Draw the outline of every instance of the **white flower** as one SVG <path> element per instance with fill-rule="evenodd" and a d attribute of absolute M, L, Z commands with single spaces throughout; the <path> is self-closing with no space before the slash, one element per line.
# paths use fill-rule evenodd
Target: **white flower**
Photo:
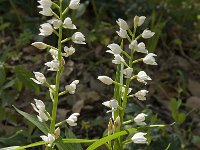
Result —
<path fill-rule="evenodd" d="M 144 22 L 146 18 L 145 16 L 139 16 L 141 17 L 135 16 L 134 19 L 134 25 L 141 26 Z"/>
<path fill-rule="evenodd" d="M 33 72 L 35 76 L 36 79 L 32 78 L 29 78 L 35 82 L 35 83 L 40 84 L 44 84 L 46 82 L 46 78 L 45 77 L 42 73 L 38 72 Z"/>
<path fill-rule="evenodd" d="M 142 42 L 140 42 L 137 46 L 137 48 L 135 49 L 137 52 L 144 53 L 148 53 L 148 50 L 146 48 L 144 43 Z"/>
<path fill-rule="evenodd" d="M 113 81 L 110 77 L 104 76 L 98 76 L 98 78 L 96 78 L 102 82 L 107 85 L 111 85 L 113 82 Z"/>
<path fill-rule="evenodd" d="M 77 116 L 81 115 L 78 113 L 73 113 L 67 120 L 66 118 L 66 122 L 71 126 L 76 126 L 77 125 L 76 121 L 77 123 Z"/>
<path fill-rule="evenodd" d="M 125 61 L 119 54 L 115 54 L 114 57 L 115 57 L 112 61 L 112 63 L 116 64 L 120 64 L 124 62 Z"/>
<path fill-rule="evenodd" d="M 147 115 L 143 113 L 141 113 L 137 115 L 134 119 L 134 120 L 137 125 L 141 125 L 142 126 L 147 124 L 144 122 L 145 120 L 145 118 Z"/>
<path fill-rule="evenodd" d="M 79 82 L 79 80 L 77 80 L 73 81 L 70 85 L 65 86 L 65 90 L 69 92 L 70 94 L 74 94 L 76 89 L 76 87 Z"/>
<path fill-rule="evenodd" d="M 61 20 L 54 18 L 48 21 L 48 22 L 52 24 L 55 30 L 56 29 L 57 29 L 61 26 L 62 22 Z"/>
<path fill-rule="evenodd" d="M 131 78 L 133 70 L 134 69 L 129 67 L 123 70 L 123 74 L 125 75 L 125 78 Z"/>
<path fill-rule="evenodd" d="M 50 0 L 38 0 L 38 2 L 43 8 L 47 8 L 51 7 L 52 3 L 52 1 Z"/>
<path fill-rule="evenodd" d="M 147 84 L 146 80 L 151 80 L 151 79 L 144 71 L 140 71 L 137 75 L 137 80 L 140 82 L 144 83 L 146 85 Z"/>
<path fill-rule="evenodd" d="M 45 16 L 52 16 L 53 14 L 52 13 L 51 4 L 52 6 L 52 1 L 50 0 L 41 0 L 37 2 L 41 4 L 37 7 L 40 8 L 42 8 L 42 11 L 38 12 L 41 14 Z"/>
<path fill-rule="evenodd" d="M 143 58 L 143 62 L 146 64 L 153 65 L 157 65 L 157 64 L 154 57 L 158 55 L 152 54 L 154 53 L 150 53 Z"/>
<path fill-rule="evenodd" d="M 111 110 L 109 111 L 107 111 L 107 113 L 112 112 L 119 106 L 118 103 L 118 101 L 114 99 L 112 99 L 112 100 L 104 102 L 102 104 L 107 107 L 111 108 Z"/>
<path fill-rule="evenodd" d="M 132 88 L 129 88 L 128 91 L 127 96 L 132 90 Z M 122 92 L 124 95 L 125 90 L 124 86 L 123 88 L 122 86 Z"/>
<path fill-rule="evenodd" d="M 71 47 L 73 46 L 69 47 L 65 46 L 64 49 L 65 53 L 62 53 L 62 57 L 63 56 L 67 57 L 73 54 L 74 52 L 75 54 L 75 48 Z"/>
<path fill-rule="evenodd" d="M 116 21 L 120 28 L 124 30 L 128 30 L 129 28 L 129 27 L 126 21 L 120 18 Z"/>
<path fill-rule="evenodd" d="M 72 40 L 74 43 L 81 44 L 87 44 L 83 41 L 85 41 L 85 37 L 81 32 L 77 32 L 72 35 Z"/>
<path fill-rule="evenodd" d="M 72 22 L 72 20 L 68 17 L 64 20 L 63 27 L 63 28 L 74 29 L 76 29 L 76 27 Z"/>
<path fill-rule="evenodd" d="M 143 136 L 147 134 L 148 133 L 139 132 L 137 133 L 135 133 L 133 137 L 131 139 L 134 143 L 139 144 L 147 144 L 147 138 L 146 138 Z"/>
<path fill-rule="evenodd" d="M 71 0 L 69 6 L 70 9 L 78 9 L 78 8 L 80 4 L 80 0 Z"/>
<path fill-rule="evenodd" d="M 113 54 L 120 54 L 122 51 L 121 47 L 117 44 L 113 43 L 114 44 L 108 44 L 110 45 L 106 46 L 112 50 L 107 50 L 106 52 Z"/>
<path fill-rule="evenodd" d="M 33 108 L 39 115 L 37 116 L 39 121 L 41 122 L 49 120 L 48 119 L 48 117 L 45 113 L 46 109 L 45 111 L 45 104 L 40 100 L 34 99 L 34 100 L 36 104 L 31 103 L 31 104 Z"/>
<path fill-rule="evenodd" d="M 48 121 L 49 118 L 48 117 L 45 113 L 45 112 L 40 111 L 39 114 L 40 115 L 37 115 L 38 120 L 41 122 Z"/>
<path fill-rule="evenodd" d="M 58 51 L 54 49 L 51 48 L 49 51 L 52 56 L 54 59 L 58 59 Z"/>
<path fill-rule="evenodd" d="M 59 127 L 58 126 L 55 130 L 55 134 L 54 132 L 55 136 L 55 137 L 57 140 L 60 136 L 60 132 L 61 132 Z"/>
<path fill-rule="evenodd" d="M 129 49 L 134 50 L 138 49 L 137 41 L 135 40 L 133 40 L 129 45 Z"/>
<path fill-rule="evenodd" d="M 39 49 L 46 49 L 47 47 L 47 45 L 45 43 L 41 42 L 35 42 L 31 44 L 33 46 Z"/>
<path fill-rule="evenodd" d="M 55 140 L 55 135 L 53 134 L 48 133 L 47 137 L 46 135 L 44 135 L 40 136 L 45 143 L 47 143 L 47 146 L 50 147 L 51 147 L 53 143 Z"/>
<path fill-rule="evenodd" d="M 41 25 L 40 24 L 41 28 L 38 30 L 40 30 L 40 34 L 38 35 L 47 36 L 48 36 L 52 34 L 53 33 L 53 29 L 50 23 L 45 23 Z"/>
<path fill-rule="evenodd" d="M 135 98 L 136 96 L 139 100 L 143 101 L 146 100 L 146 94 L 149 92 L 146 90 L 142 90 L 138 91 L 136 94 L 135 92 Z"/>
<path fill-rule="evenodd" d="M 52 9 L 50 8 L 43 8 L 42 11 L 39 11 L 39 13 L 45 16 L 52 16 L 53 14 L 52 13 Z M 38 8 L 42 8 L 43 7 L 38 6 Z"/>
<path fill-rule="evenodd" d="M 151 38 L 155 33 L 149 30 L 145 29 L 142 34 L 142 37 L 146 39 L 149 38 Z"/>
<path fill-rule="evenodd" d="M 118 35 L 122 38 L 127 38 L 127 31 L 122 29 L 121 27 L 119 31 L 116 31 Z"/>
<path fill-rule="evenodd" d="M 59 67 L 59 61 L 55 60 L 51 60 L 53 61 L 47 62 L 44 64 L 48 67 L 50 68 L 47 70 L 54 71 L 58 71 Z"/>

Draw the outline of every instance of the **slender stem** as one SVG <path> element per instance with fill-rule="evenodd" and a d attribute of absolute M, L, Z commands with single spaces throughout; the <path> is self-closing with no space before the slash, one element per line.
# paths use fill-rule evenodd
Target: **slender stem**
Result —
<path fill-rule="evenodd" d="M 58 37 L 59 35 L 59 33 L 55 30 L 53 30 L 53 33 L 57 35 Z"/>
<path fill-rule="evenodd" d="M 60 42 L 62 43 L 66 42 L 72 39 L 71 38 L 71 37 L 67 38 L 65 38 L 65 39 Z"/>
<path fill-rule="evenodd" d="M 122 51 L 122 55 L 123 53 L 128 59 L 132 58 L 128 55 L 129 54 L 124 51 Z"/>
<path fill-rule="evenodd" d="M 141 37 L 143 36 L 141 34 L 134 39 L 137 40 Z"/>
<path fill-rule="evenodd" d="M 132 42 L 132 41 L 128 34 L 127 33 L 127 38 L 130 43 Z"/>
<path fill-rule="evenodd" d="M 140 58 L 140 59 L 135 60 L 131 63 L 136 63 L 144 60 L 142 59 L 144 58 Z"/>
<path fill-rule="evenodd" d="M 58 49 L 50 45 L 47 45 L 48 48 L 50 48 L 54 49 L 58 51 Z"/>
<path fill-rule="evenodd" d="M 130 120 L 123 122 L 123 126 L 124 125 L 134 122 L 133 120 Z"/>
<path fill-rule="evenodd" d="M 50 132 L 53 133 L 55 132 L 55 128 L 56 116 L 58 103 L 59 91 L 59 87 L 61 75 L 63 67 L 62 64 L 61 50 L 62 42 L 61 44 L 62 38 L 62 24 L 59 28 L 59 32 L 58 47 L 58 60 L 60 65 L 56 75 L 56 88 L 54 94 L 54 99 L 52 113 L 52 120 L 50 126 Z M 62 22 L 63 17 L 62 14 L 62 1 L 60 0 L 60 8 L 59 10 L 60 14 L 60 18 L 59 18 Z"/>
<path fill-rule="evenodd" d="M 133 95 L 128 95 L 128 98 L 135 97 L 135 94 L 131 94 Z"/>
<path fill-rule="evenodd" d="M 68 12 L 69 8 L 68 6 L 63 12 L 62 15 L 64 15 Z"/>
<path fill-rule="evenodd" d="M 62 125 L 66 123 L 66 120 L 64 120 L 60 122 L 55 125 L 55 127 L 61 126 Z"/>
<path fill-rule="evenodd" d="M 65 90 L 65 91 L 60 92 L 59 95 L 60 96 L 64 95 L 65 94 L 69 92 Z"/>
<path fill-rule="evenodd" d="M 45 82 L 46 86 L 50 89 L 55 92 L 55 90 L 51 85 L 50 86 L 48 82 Z"/>
<path fill-rule="evenodd" d="M 52 2 L 52 5 L 58 9 L 60 9 L 60 7 L 54 2 Z"/>
<path fill-rule="evenodd" d="M 51 11 L 51 12 L 54 16 L 55 17 L 58 19 L 61 19 L 59 17 L 55 12 Z"/>

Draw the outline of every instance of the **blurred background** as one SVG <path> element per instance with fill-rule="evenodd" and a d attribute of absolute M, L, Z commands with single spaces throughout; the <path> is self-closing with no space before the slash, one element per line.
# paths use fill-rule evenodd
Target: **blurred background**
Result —
<path fill-rule="evenodd" d="M 119 18 L 126 20 L 131 27 L 135 15 L 147 17 L 145 24 L 138 30 L 137 34 L 141 33 L 144 29 L 148 28 L 156 33 L 154 37 L 145 42 L 149 51 L 158 55 L 157 58 L 158 66 L 146 66 L 142 64 L 137 64 L 134 69 L 143 68 L 153 80 L 148 85 L 147 90 L 150 91 L 146 101 L 142 103 L 133 98 L 129 101 L 126 113 L 127 120 L 131 118 L 142 111 L 148 114 L 147 124 L 169 124 L 176 122 L 174 125 L 161 129 L 153 129 L 148 132 L 152 135 L 147 139 L 151 142 L 149 146 L 135 146 L 135 144 L 130 144 L 127 150 L 137 149 L 160 150 L 164 149 L 170 144 L 169 150 L 196 150 L 200 149 L 200 53 L 200 0 L 82 0 L 80 8 L 69 15 L 78 28 L 86 37 L 87 44 L 83 46 L 75 45 L 76 53 L 66 60 L 66 68 L 61 83 L 61 90 L 67 84 L 76 79 L 80 80 L 76 94 L 61 97 L 59 101 L 58 118 L 61 121 L 65 119 L 73 112 L 80 112 L 80 116 L 78 122 L 78 126 L 72 129 L 78 138 L 98 138 L 102 137 L 107 126 L 109 115 L 105 114 L 107 110 L 100 104 L 104 101 L 111 100 L 113 92 L 113 87 L 103 85 L 97 79 L 97 75 L 106 75 L 114 78 L 115 70 L 115 65 L 111 64 L 112 56 L 106 53 L 107 45 L 114 42 L 120 44 L 120 40 L 115 32 L 119 29 L 115 21 Z M 32 124 L 27 121 L 15 111 L 12 105 L 31 114 L 35 114 L 30 104 L 34 98 L 41 99 L 46 103 L 48 111 L 51 109 L 51 102 L 46 88 L 38 86 L 29 79 L 33 76 L 33 71 L 39 71 L 43 72 L 50 82 L 54 82 L 54 74 L 47 72 L 43 64 L 51 58 L 44 50 L 38 50 L 31 46 L 31 42 L 40 41 L 56 46 L 57 40 L 55 36 L 45 38 L 38 36 L 39 30 L 39 25 L 50 19 L 43 16 L 39 15 L 36 0 L 0 0 L 0 110 L 0 147 L 29 144 L 38 140 L 41 133 Z M 145 87 L 141 84 L 133 84 L 132 87 L 136 90 Z M 72 35 L 73 32 L 64 32 L 65 36 Z M 63 0 L 67 7 L 68 1 Z"/>

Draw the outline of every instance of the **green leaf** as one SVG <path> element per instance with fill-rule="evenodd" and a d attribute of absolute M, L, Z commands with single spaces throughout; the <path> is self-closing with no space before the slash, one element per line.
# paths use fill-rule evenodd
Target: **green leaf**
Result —
<path fill-rule="evenodd" d="M 178 114 L 177 122 L 180 124 L 181 124 L 185 121 L 186 117 L 185 113 L 182 113 L 182 112 Z"/>
<path fill-rule="evenodd" d="M 26 148 L 34 147 L 42 145 L 46 144 L 45 143 L 44 141 L 38 141 L 40 142 L 36 142 L 25 146 L 21 146 L 15 149 L 16 150 L 24 150 Z"/>
<path fill-rule="evenodd" d="M 122 136 L 127 135 L 127 134 L 136 132 L 138 130 L 135 128 L 129 128 L 131 129 L 124 130 L 120 132 L 115 133 L 111 135 L 104 137 L 100 139 L 88 147 L 87 150 L 93 150 L 106 143 L 107 143 L 107 142 Z"/>
<path fill-rule="evenodd" d="M 18 109 L 14 106 L 13 106 L 17 112 L 23 116 L 29 121 L 33 124 L 39 128 L 37 129 L 40 129 L 44 134 L 45 132 L 46 136 L 49 131 L 48 127 L 47 127 L 46 123 L 42 122 L 39 122 L 37 118 L 34 116 L 22 111 Z"/>
<path fill-rule="evenodd" d="M 26 87 L 30 89 L 35 89 L 38 93 L 39 89 L 38 85 L 33 82 L 30 78 L 34 77 L 33 76 L 33 74 L 27 70 L 22 67 L 18 66 L 14 69 L 14 71 L 16 75 L 18 80 Z M 16 81 L 17 85 L 16 85 L 18 89 L 19 87 L 19 83 L 17 82 Z"/>
<path fill-rule="evenodd" d="M 65 143 L 90 143 L 98 141 L 96 140 L 81 139 L 62 139 L 62 142 Z"/>
<path fill-rule="evenodd" d="M 18 146 L 11 146 L 13 147 L 9 147 L 1 148 L 0 150 L 16 150 L 16 148 L 20 147 Z"/>

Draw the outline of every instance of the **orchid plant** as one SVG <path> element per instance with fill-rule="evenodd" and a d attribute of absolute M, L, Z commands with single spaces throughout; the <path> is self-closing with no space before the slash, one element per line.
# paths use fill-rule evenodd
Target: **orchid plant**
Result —
<path fill-rule="evenodd" d="M 109 77 L 105 76 L 99 76 L 98 79 L 105 84 L 108 85 L 114 84 L 114 98 L 108 101 L 101 103 L 111 109 L 107 113 L 112 113 L 110 120 L 108 124 L 108 137 L 116 134 L 117 133 L 121 133 L 121 131 L 125 129 L 123 126 L 134 122 L 138 127 L 142 126 L 146 126 L 145 119 L 148 115 L 144 113 L 137 114 L 133 119 L 125 121 L 125 117 L 124 117 L 128 99 L 134 97 L 141 101 L 146 101 L 146 95 L 149 91 L 142 89 L 132 94 L 130 93 L 133 91 L 130 86 L 131 81 L 136 80 L 146 85 L 148 81 L 152 79 L 142 70 L 137 73 L 134 69 L 134 65 L 137 63 L 142 62 L 148 65 L 157 65 L 155 58 L 156 55 L 152 53 L 148 53 L 144 43 L 142 42 L 139 43 L 140 38 L 147 39 L 152 37 L 155 33 L 147 29 L 145 29 L 142 33 L 137 36 L 136 35 L 137 28 L 141 26 L 144 22 L 146 18 L 145 16 L 135 16 L 134 20 L 133 31 L 124 19 L 119 19 L 116 21 L 120 29 L 116 32 L 121 39 L 121 44 L 112 43 L 107 46 L 110 49 L 106 51 L 115 57 L 111 62 L 117 65 L 116 76 L 114 80 Z M 124 149 L 123 145 L 132 142 L 139 144 L 148 144 L 147 139 L 145 136 L 148 133 L 140 131 L 135 127 L 132 131 L 135 133 L 132 138 L 124 140 L 123 138 L 119 137 L 115 139 L 113 143 L 109 141 L 106 145 L 108 149 L 119 150 Z M 134 59 L 134 53 L 142 53 L 146 55 L 144 58 Z M 125 51 L 124 40 L 128 40 L 129 44 L 128 49 Z"/>
<path fill-rule="evenodd" d="M 140 82 L 146 85 L 151 78 L 143 71 L 141 71 L 135 74 L 134 65 L 139 62 L 142 62 L 148 65 L 157 65 L 155 58 L 156 55 L 148 52 L 143 42 L 137 43 L 140 38 L 146 39 L 150 38 L 155 34 L 152 31 L 145 29 L 140 35 L 136 36 L 137 27 L 141 26 L 147 18 L 143 16 L 139 17 L 137 15 L 134 19 L 134 26 L 132 31 L 130 27 L 123 19 L 118 19 L 117 22 L 120 28 L 117 33 L 122 40 L 120 45 L 113 43 L 108 45 L 109 50 L 105 51 L 115 56 L 111 63 L 117 64 L 116 76 L 114 80 L 106 76 L 99 76 L 98 79 L 105 84 L 108 85 L 114 84 L 114 96 L 111 100 L 101 103 L 110 109 L 106 112 L 112 114 L 108 124 L 107 135 L 99 140 L 97 139 L 93 140 L 72 138 L 63 138 L 62 136 L 60 126 L 66 124 L 71 127 L 76 126 L 79 113 L 73 113 L 66 119 L 60 122 L 57 122 L 57 112 L 59 97 L 68 94 L 75 94 L 79 80 L 75 80 L 68 85 L 65 86 L 65 90 L 61 91 L 60 86 L 61 78 L 65 68 L 64 69 L 65 59 L 67 58 L 75 53 L 75 48 L 71 45 L 67 45 L 67 42 L 71 40 L 74 44 L 86 44 L 84 35 L 80 32 L 74 32 L 74 34 L 68 37 L 64 37 L 63 30 L 77 30 L 76 25 L 74 25 L 70 17 L 66 16 L 68 12 L 78 9 L 81 0 L 70 0 L 67 7 L 63 9 L 63 0 L 58 0 L 54 2 L 51 0 L 38 0 L 39 5 L 38 8 L 42 9 L 39 13 L 45 16 L 52 18 L 46 22 L 40 25 L 39 31 L 40 31 L 39 35 L 46 37 L 54 34 L 58 37 L 57 46 L 55 47 L 42 42 L 36 42 L 32 43 L 33 46 L 41 50 L 47 49 L 47 53 L 52 56 L 52 60 L 43 64 L 48 68 L 47 70 L 56 74 L 54 83 L 50 83 L 43 73 L 37 71 L 33 72 L 36 78 L 31 78 L 32 81 L 47 88 L 49 93 L 52 104 L 51 112 L 47 111 L 43 100 L 34 99 L 34 101 L 31 105 L 38 115 L 36 117 L 20 110 L 15 107 L 16 111 L 17 111 L 41 130 L 44 134 L 40 136 L 41 140 L 37 142 L 24 146 L 15 146 L 7 148 L 8 150 L 14 149 L 19 150 L 42 145 L 47 150 L 59 149 L 60 150 L 82 150 L 81 146 L 79 147 L 74 147 L 69 143 L 74 143 L 78 144 L 83 143 L 92 143 L 86 150 L 93 150 L 104 144 L 109 150 L 121 150 L 125 147 L 122 146 L 131 142 L 138 144 L 147 144 L 146 132 L 142 132 L 139 127 L 126 129 L 124 125 L 135 122 L 136 126 L 145 126 L 149 127 L 145 122 L 146 114 L 142 112 L 138 114 L 131 120 L 125 121 L 125 117 L 124 117 L 128 99 L 134 97 L 141 101 L 145 101 L 146 99 L 147 90 L 143 89 L 131 95 L 132 89 L 130 86 L 131 81 L 135 79 Z M 136 52 L 145 54 L 146 56 L 139 59 L 135 59 L 133 57 Z M 124 42 L 127 39 L 129 43 L 129 49 L 125 51 Z M 134 134 L 132 138 L 126 139 L 122 137 L 129 134 Z"/>

